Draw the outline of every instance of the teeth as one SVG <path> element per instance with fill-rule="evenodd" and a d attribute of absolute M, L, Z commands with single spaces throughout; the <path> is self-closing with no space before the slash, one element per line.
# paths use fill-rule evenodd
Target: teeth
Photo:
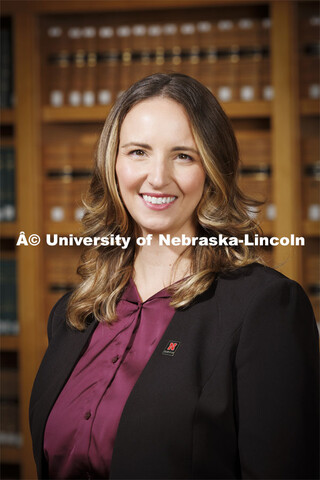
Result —
<path fill-rule="evenodd" d="M 149 203 L 156 204 L 161 204 L 172 203 L 175 199 L 177 197 L 154 197 L 146 195 L 143 195 L 143 199 Z"/>

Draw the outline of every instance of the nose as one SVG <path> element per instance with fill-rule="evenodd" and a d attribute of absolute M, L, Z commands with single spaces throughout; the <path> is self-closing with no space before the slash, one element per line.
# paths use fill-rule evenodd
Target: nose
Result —
<path fill-rule="evenodd" d="M 154 158 L 150 163 L 147 180 L 150 185 L 155 189 L 160 189 L 164 187 L 170 183 L 170 167 L 166 159 L 162 157 L 163 158 Z"/>

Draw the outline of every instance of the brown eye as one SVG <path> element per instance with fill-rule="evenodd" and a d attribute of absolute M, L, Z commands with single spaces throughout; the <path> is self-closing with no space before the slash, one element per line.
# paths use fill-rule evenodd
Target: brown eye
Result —
<path fill-rule="evenodd" d="M 193 158 L 190 156 L 186 154 L 181 153 L 181 154 L 178 155 L 178 158 L 182 160 L 193 161 Z"/>
<path fill-rule="evenodd" d="M 129 153 L 132 155 L 143 156 L 145 152 L 141 150 L 137 149 L 139 150 L 134 150 Z"/>

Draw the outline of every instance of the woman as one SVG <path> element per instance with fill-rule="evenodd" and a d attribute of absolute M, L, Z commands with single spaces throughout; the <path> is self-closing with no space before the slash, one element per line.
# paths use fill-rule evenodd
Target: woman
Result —
<path fill-rule="evenodd" d="M 242 194 L 237 185 L 238 153 L 236 141 L 230 123 L 213 95 L 195 79 L 179 74 L 155 74 L 136 83 L 119 98 L 108 117 L 101 136 L 84 219 L 85 235 L 92 237 L 130 237 L 129 245 L 93 246 L 86 252 L 79 270 L 83 281 L 76 290 L 60 299 L 51 312 L 48 325 L 49 346 L 39 370 L 33 389 L 30 408 L 30 423 L 39 478 L 120 478 L 125 479 L 234 478 L 317 478 L 317 362 L 318 336 L 310 302 L 300 286 L 276 271 L 263 265 L 256 249 L 245 244 L 213 246 L 207 240 L 220 234 L 241 238 L 246 233 L 251 239 L 259 230 L 249 214 L 255 203 Z M 194 239 L 192 246 L 183 245 L 182 238 Z"/>

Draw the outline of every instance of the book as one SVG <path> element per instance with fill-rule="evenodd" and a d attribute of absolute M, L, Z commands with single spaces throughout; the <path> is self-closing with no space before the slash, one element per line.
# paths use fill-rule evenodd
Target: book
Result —
<path fill-rule="evenodd" d="M 13 61 L 12 42 L 12 38 L 11 23 L 9 19 L 5 18 L 1 19 L 0 30 L 0 99 L 0 108 L 11 108 L 14 106 L 13 89 Z"/>
<path fill-rule="evenodd" d="M 16 275 L 16 261 L 12 258 L 2 258 L 0 261 L 0 292 L 1 296 L 0 315 L 0 335 L 15 335 L 19 333 L 19 328 L 17 312 L 17 298 Z"/>
<path fill-rule="evenodd" d="M 1 176 L 0 181 L 0 221 L 14 221 L 16 217 L 15 186 L 15 156 L 14 147 L 0 147 L 0 172 Z"/>

